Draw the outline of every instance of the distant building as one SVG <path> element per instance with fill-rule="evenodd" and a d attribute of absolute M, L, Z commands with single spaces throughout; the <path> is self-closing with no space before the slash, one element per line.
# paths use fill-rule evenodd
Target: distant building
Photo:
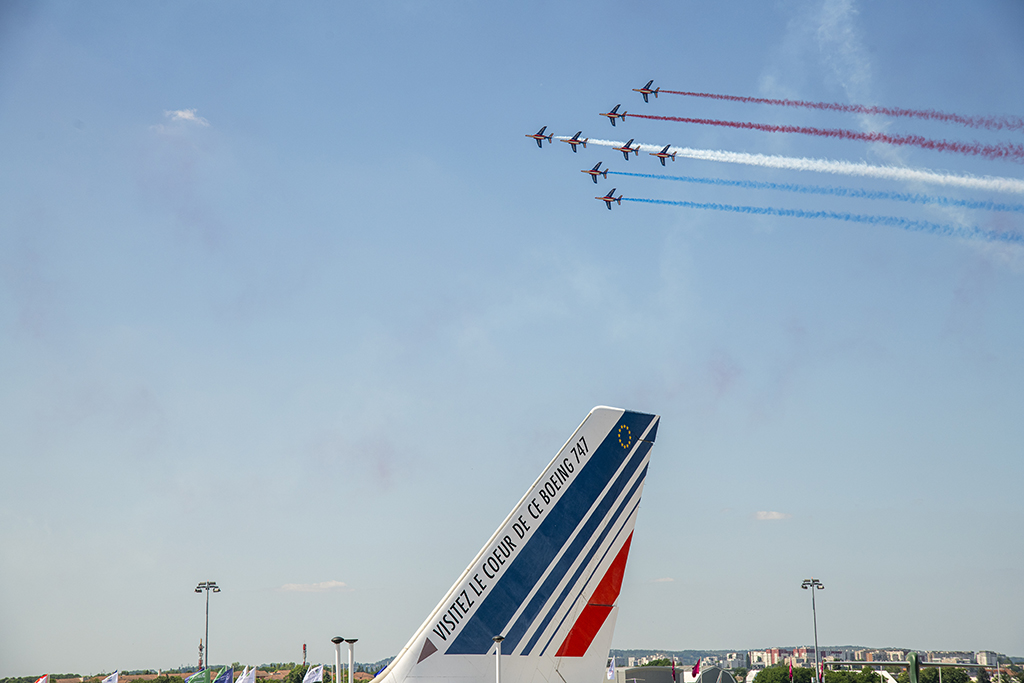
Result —
<path fill-rule="evenodd" d="M 742 668 L 749 668 L 748 660 L 748 656 L 746 652 L 731 652 L 726 655 L 724 662 L 724 668 L 731 670 Z"/>
<path fill-rule="evenodd" d="M 985 666 L 991 666 L 993 667 L 997 665 L 997 653 L 990 651 L 978 651 L 975 656 L 977 664 Z"/>

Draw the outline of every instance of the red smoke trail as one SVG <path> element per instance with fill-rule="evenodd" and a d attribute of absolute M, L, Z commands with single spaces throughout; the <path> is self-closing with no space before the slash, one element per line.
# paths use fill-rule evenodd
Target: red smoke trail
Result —
<path fill-rule="evenodd" d="M 986 145 L 976 142 L 967 143 L 928 139 L 917 135 L 893 135 L 877 132 L 862 132 L 845 129 L 823 129 L 811 127 L 762 124 L 758 123 L 635 114 L 628 114 L 632 118 L 639 118 L 700 124 L 762 131 L 767 132 L 798 133 L 822 137 L 870 142 L 881 142 L 899 146 L 908 145 L 938 151 L 959 153 L 967 155 L 981 156 L 991 159 L 1007 159 L 1024 163 L 1024 145 L 1006 143 L 993 145 Z"/>
<path fill-rule="evenodd" d="M 686 96 L 736 102 L 751 103 L 872 115 L 883 115 L 893 117 L 904 117 L 958 124 L 969 127 L 992 130 L 1004 130 L 1024 131 L 1024 118 L 1013 116 L 966 116 L 933 110 L 921 110 L 887 107 L 781 99 L 758 98 L 717 94 L 664 90 L 659 92 Z"/>

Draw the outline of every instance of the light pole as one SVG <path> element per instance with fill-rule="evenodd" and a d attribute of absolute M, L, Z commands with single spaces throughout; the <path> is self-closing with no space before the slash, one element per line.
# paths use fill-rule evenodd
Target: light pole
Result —
<path fill-rule="evenodd" d="M 335 683 L 341 683 L 340 672 L 341 663 L 340 645 L 344 640 L 341 636 L 336 636 L 331 639 L 331 642 L 335 644 L 336 649 L 335 666 Z"/>
<path fill-rule="evenodd" d="M 206 592 L 206 622 L 205 637 L 206 635 L 204 669 L 209 670 L 209 640 L 208 636 L 209 614 L 209 596 L 210 592 L 219 593 L 220 589 L 214 581 L 205 581 L 198 584 L 195 590 L 196 593 Z"/>
<path fill-rule="evenodd" d="M 822 678 L 820 669 L 818 649 L 818 644 L 816 628 L 816 617 L 815 594 L 815 589 L 819 590 L 824 589 L 824 585 L 816 578 L 804 579 L 801 586 L 802 589 L 810 589 L 812 597 L 812 612 L 814 627 L 815 666 L 815 677 L 820 683 Z"/>
<path fill-rule="evenodd" d="M 501 643 L 504 639 L 504 636 L 497 635 L 492 638 L 496 646 L 495 654 L 496 660 L 496 678 L 495 683 L 500 683 L 500 665 L 501 647 Z"/>
<path fill-rule="evenodd" d="M 345 639 L 345 642 L 349 644 L 348 673 L 348 683 L 354 683 L 354 645 L 358 639 Z"/>

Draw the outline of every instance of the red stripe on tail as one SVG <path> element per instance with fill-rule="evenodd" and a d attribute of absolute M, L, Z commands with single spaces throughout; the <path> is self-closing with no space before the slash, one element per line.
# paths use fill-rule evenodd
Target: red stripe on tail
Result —
<path fill-rule="evenodd" d="M 632 535 L 631 533 L 598 585 L 555 656 L 583 657 L 585 653 L 608 617 L 620 591 Z"/>

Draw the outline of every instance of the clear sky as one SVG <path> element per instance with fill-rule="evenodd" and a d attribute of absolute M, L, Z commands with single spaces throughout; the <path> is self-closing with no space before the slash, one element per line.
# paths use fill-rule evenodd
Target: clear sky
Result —
<path fill-rule="evenodd" d="M 213 663 L 287 661 L 333 659 L 332 636 L 357 637 L 360 662 L 395 655 L 590 408 L 603 403 L 663 416 L 623 590 L 614 648 L 751 648 L 811 642 L 810 598 L 799 581 L 819 576 L 818 627 L 821 643 L 1024 652 L 1024 456 L 1024 251 L 1022 247 L 836 220 L 746 215 L 626 202 L 610 211 L 592 198 L 612 188 L 635 197 L 883 215 L 1021 234 L 1022 214 L 608 176 L 595 185 L 579 171 L 602 160 L 610 169 L 751 181 L 824 185 L 1020 203 L 1024 196 L 684 159 L 662 166 L 645 153 L 627 162 L 606 147 L 537 146 L 523 135 L 535 130 L 710 149 L 891 164 L 963 174 L 1024 178 L 1023 164 L 912 148 L 628 118 L 613 128 L 597 114 L 621 102 L 626 111 L 906 134 L 963 141 L 1024 143 L 1024 133 L 663 95 L 647 104 L 632 90 L 652 78 L 664 89 L 936 109 L 970 115 L 1024 114 L 1024 7 L 1018 2 L 663 2 L 513 3 L 386 1 L 371 3 L 3 2 L 0 15 L 0 676 L 177 666 L 196 662 L 205 612 L 195 583 L 215 579 L 224 590 L 210 601 Z"/>

